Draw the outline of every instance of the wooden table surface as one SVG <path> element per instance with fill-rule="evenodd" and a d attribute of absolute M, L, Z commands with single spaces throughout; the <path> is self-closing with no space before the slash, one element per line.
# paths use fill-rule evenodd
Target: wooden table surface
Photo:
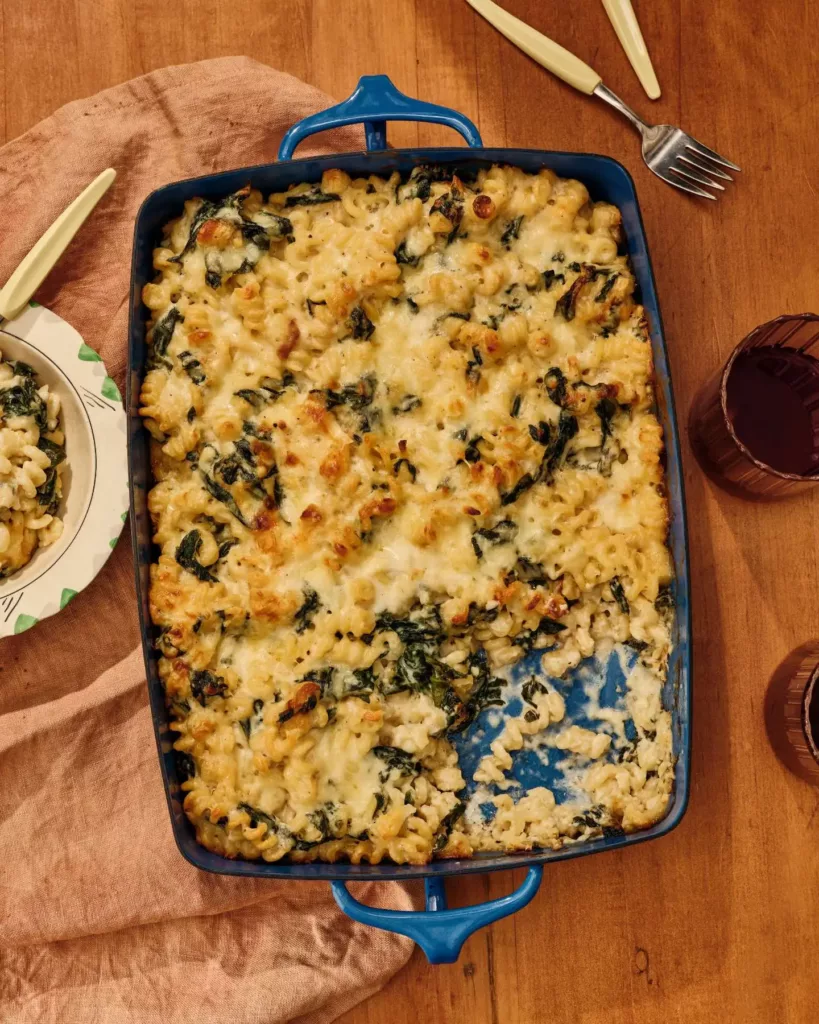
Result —
<path fill-rule="evenodd" d="M 716 205 L 688 199 L 653 177 L 641 163 L 637 137 L 617 115 L 552 78 L 493 31 L 461 0 L 263 0 L 239 5 L 210 0 L 41 0 L 32 4 L 0 0 L 0 138 L 12 139 L 62 104 L 164 65 L 242 52 L 298 76 L 340 99 L 351 92 L 360 74 L 387 72 L 402 91 L 462 110 L 477 122 L 487 145 L 594 151 L 614 156 L 628 167 L 637 183 L 658 282 L 681 422 L 699 385 L 750 328 L 783 312 L 819 311 L 819 98 L 814 71 L 819 50 L 819 16 L 807 0 L 635 1 L 664 93 L 653 105 L 646 99 L 597 0 L 560 5 L 528 0 L 504 0 L 506 7 L 589 61 L 623 98 L 654 120 L 681 124 L 744 168 L 737 185 Z M 684 452 L 693 575 L 695 675 L 693 779 L 689 811 L 670 836 L 629 850 L 547 866 L 541 891 L 527 909 L 470 938 L 457 965 L 430 968 L 419 951 L 385 989 L 343 1017 L 344 1024 L 468 1021 L 472 1024 L 693 1024 L 703 1021 L 806 1024 L 817 1019 L 819 875 L 819 792 L 780 768 L 768 745 L 762 721 L 766 679 L 794 645 L 819 633 L 818 493 L 779 504 L 753 505 L 728 497 L 707 484 L 686 445 Z M 473 902 L 501 896 L 521 880 L 517 872 L 449 883 L 451 903 Z M 437 145 L 453 138 L 446 129 L 399 124 L 390 134 L 393 145 Z"/>

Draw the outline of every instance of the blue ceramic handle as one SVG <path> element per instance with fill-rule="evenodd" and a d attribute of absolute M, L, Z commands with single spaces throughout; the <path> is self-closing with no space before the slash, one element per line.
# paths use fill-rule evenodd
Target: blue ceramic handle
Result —
<path fill-rule="evenodd" d="M 443 878 L 438 876 L 425 879 L 426 910 L 418 912 L 389 910 L 369 907 L 356 900 L 347 890 L 344 882 L 337 881 L 332 883 L 333 894 L 339 907 L 354 920 L 379 928 L 408 936 L 420 946 L 431 964 L 456 962 L 465 941 L 473 932 L 521 909 L 530 902 L 538 890 L 542 876 L 542 864 L 529 867 L 526 878 L 519 888 L 508 896 L 473 906 L 447 910 Z"/>
<path fill-rule="evenodd" d="M 355 91 L 348 99 L 326 110 L 305 118 L 291 127 L 282 139 L 278 154 L 279 161 L 291 159 L 298 144 L 312 134 L 346 125 L 364 122 L 367 151 L 387 150 L 386 121 L 415 121 L 439 123 L 455 129 L 464 137 L 470 147 L 482 147 L 482 140 L 474 123 L 464 115 L 452 109 L 409 97 L 399 91 L 386 75 L 361 76 Z"/>

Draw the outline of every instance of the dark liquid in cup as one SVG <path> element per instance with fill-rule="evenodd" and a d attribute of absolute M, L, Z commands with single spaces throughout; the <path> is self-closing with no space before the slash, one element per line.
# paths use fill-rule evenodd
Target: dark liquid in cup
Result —
<path fill-rule="evenodd" d="M 814 685 L 811 695 L 811 699 L 807 711 L 807 721 L 810 738 L 814 746 L 819 750 L 819 685 Z"/>
<path fill-rule="evenodd" d="M 812 356 L 785 348 L 761 347 L 742 352 L 738 355 L 728 376 L 726 392 L 727 411 L 737 437 L 758 460 L 778 471 L 803 475 L 819 471 L 819 361 Z"/>

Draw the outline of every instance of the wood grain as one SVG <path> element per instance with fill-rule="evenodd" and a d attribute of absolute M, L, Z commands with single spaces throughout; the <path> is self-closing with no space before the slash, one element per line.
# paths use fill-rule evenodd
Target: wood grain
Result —
<path fill-rule="evenodd" d="M 779 314 L 819 308 L 819 254 L 814 227 L 819 211 L 819 93 L 814 86 L 819 22 L 812 4 L 798 0 L 686 0 L 637 6 L 664 93 L 651 110 L 596 0 L 561 6 L 530 0 L 503 0 L 508 8 L 591 62 L 625 100 L 658 121 L 680 123 L 745 169 L 719 204 L 703 205 L 663 185 L 644 169 L 632 129 L 605 108 L 556 81 L 495 33 L 461 0 L 292 0 L 241 5 L 208 0 L 49 0 L 29 4 L 0 0 L 0 136 L 11 139 L 62 104 L 162 65 L 242 52 L 303 78 L 342 99 L 362 73 L 388 72 L 405 92 L 460 108 L 477 122 L 488 145 L 596 151 L 621 159 L 636 179 L 657 276 L 682 424 L 696 388 L 750 328 Z M 819 493 L 776 505 L 750 505 L 715 491 L 685 449 L 693 569 L 695 676 L 693 781 L 690 808 L 681 826 L 669 837 L 625 851 L 548 866 L 540 894 L 526 910 L 471 938 L 458 965 L 430 968 L 419 953 L 386 989 L 342 1018 L 344 1024 L 407 1024 L 442 1020 L 489 1024 L 691 1024 L 714 1021 L 802 1024 L 815 1019 L 819 952 L 815 922 L 819 896 L 819 792 L 781 769 L 768 746 L 762 721 L 765 681 L 788 649 L 819 632 L 819 564 L 816 529 Z M 502 895 L 521 879 L 505 873 L 449 883 L 452 902 L 472 902 Z M 437 144 L 452 138 L 446 129 L 400 124 L 390 133 L 394 145 Z"/>

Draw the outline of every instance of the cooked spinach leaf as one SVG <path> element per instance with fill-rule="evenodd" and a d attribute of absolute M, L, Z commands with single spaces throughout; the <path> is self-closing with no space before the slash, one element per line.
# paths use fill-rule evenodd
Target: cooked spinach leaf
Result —
<path fill-rule="evenodd" d="M 530 424 L 528 427 L 529 434 L 534 441 L 544 447 L 549 443 L 551 431 L 549 424 L 544 421 L 540 421 L 537 425 Z"/>
<path fill-rule="evenodd" d="M 401 414 L 408 413 L 421 406 L 423 401 L 417 396 L 412 394 L 406 394 L 399 402 L 397 406 L 392 407 L 393 414 Z"/>
<path fill-rule="evenodd" d="M 565 407 L 568 399 L 567 380 L 565 374 L 557 367 L 552 367 L 548 371 L 544 378 L 546 390 L 552 402 L 562 408 Z"/>
<path fill-rule="evenodd" d="M 662 584 L 659 589 L 654 604 L 656 610 L 662 612 L 671 612 L 674 608 L 674 597 L 672 591 L 671 584 Z"/>
<path fill-rule="evenodd" d="M 478 462 L 481 458 L 481 454 L 479 448 L 479 444 L 485 440 L 481 435 L 477 435 L 470 439 L 467 443 L 463 457 L 466 462 L 472 464 Z"/>
<path fill-rule="evenodd" d="M 334 193 L 326 193 L 321 190 L 319 186 L 314 186 L 310 191 L 301 193 L 288 195 L 285 200 L 285 207 L 290 208 L 300 206 L 311 206 L 340 200 L 340 195 Z"/>
<path fill-rule="evenodd" d="M 548 291 L 556 282 L 565 283 L 565 274 L 557 273 L 552 269 L 548 269 L 542 273 L 544 286 Z"/>
<path fill-rule="evenodd" d="M 414 255 L 409 252 L 406 240 L 402 240 L 395 250 L 394 255 L 397 263 L 414 267 L 418 265 L 421 258 L 421 255 Z"/>
<path fill-rule="evenodd" d="M 188 780 L 194 777 L 196 773 L 196 767 L 195 762 L 192 756 L 185 752 L 174 750 L 174 759 L 177 775 L 180 783 Z"/>
<path fill-rule="evenodd" d="M 456 822 L 464 813 L 466 809 L 466 804 L 459 800 L 454 806 L 444 817 L 441 821 L 438 828 L 433 846 L 433 852 L 439 852 L 446 847 L 451 832 Z"/>
<path fill-rule="evenodd" d="M 519 525 L 511 520 L 501 520 L 492 527 L 476 530 L 472 537 L 472 545 L 478 559 L 483 557 L 485 546 L 493 546 L 505 543 L 511 543 L 517 535 Z"/>
<path fill-rule="evenodd" d="M 346 326 L 352 333 L 353 338 L 360 341 L 365 341 L 371 338 L 375 330 L 375 326 L 369 319 L 361 306 L 357 306 L 352 309 L 349 317 L 346 322 Z"/>
<path fill-rule="evenodd" d="M 545 451 L 539 477 L 548 483 L 552 483 L 554 472 L 558 467 L 563 456 L 568 442 L 578 433 L 578 423 L 576 417 L 561 409 L 558 425 L 557 435 Z"/>
<path fill-rule="evenodd" d="M 522 397 L 521 395 L 516 395 L 511 405 L 510 414 L 512 418 L 517 418 L 521 409 Z"/>
<path fill-rule="evenodd" d="M 605 445 L 606 441 L 612 434 L 612 421 L 617 409 L 616 403 L 610 397 L 604 397 L 595 407 L 595 411 L 600 420 L 602 436 L 601 445 Z"/>
<path fill-rule="evenodd" d="M 274 817 L 244 802 L 240 802 L 237 806 L 238 809 L 247 813 L 251 819 L 251 826 L 255 827 L 260 823 L 265 824 L 271 834 L 276 834 L 283 838 L 292 838 L 292 833 L 284 824 Z"/>
<path fill-rule="evenodd" d="M 385 763 L 385 767 L 379 774 L 380 782 L 387 782 L 392 771 L 396 771 L 402 776 L 414 776 L 421 773 L 421 765 L 413 755 L 396 746 L 378 745 L 372 748 L 372 753 Z"/>
<path fill-rule="evenodd" d="M 397 477 L 402 466 L 406 466 L 407 470 L 411 476 L 412 482 L 415 482 L 417 475 L 417 469 L 415 465 L 406 458 L 400 458 L 393 464 L 393 475 Z"/>
<path fill-rule="evenodd" d="M 450 192 L 445 193 L 436 199 L 430 208 L 430 213 L 436 212 L 441 214 L 452 224 L 452 228 L 447 237 L 447 246 L 456 238 L 463 215 L 463 196 L 459 189 L 453 187 Z"/>
<path fill-rule="evenodd" d="M 621 582 L 617 576 L 611 578 L 609 585 L 612 595 L 620 608 L 626 616 L 630 614 L 630 607 Z"/>
<path fill-rule="evenodd" d="M 194 384 L 199 385 L 205 382 L 206 376 L 201 367 L 201 363 L 190 351 L 186 350 L 179 353 L 179 360 L 182 367 Z"/>
<path fill-rule="evenodd" d="M 176 325 L 184 322 L 184 316 L 177 307 L 173 306 L 154 327 L 152 336 L 153 354 L 154 358 L 160 358 L 165 356 Z"/>
<path fill-rule="evenodd" d="M 46 478 L 42 485 L 37 488 L 37 498 L 39 505 L 45 509 L 48 514 L 55 514 L 58 508 L 60 499 L 57 490 L 58 475 L 56 470 L 53 466 L 46 469 Z"/>
<path fill-rule="evenodd" d="M 523 556 L 518 556 L 515 565 L 504 577 L 504 581 L 507 585 L 514 580 L 519 580 L 527 583 L 531 586 L 540 586 L 548 583 L 548 578 L 542 564 L 533 561 Z"/>
<path fill-rule="evenodd" d="M 512 241 L 518 238 L 521 225 L 524 218 L 522 215 L 515 218 L 507 224 L 507 226 L 502 235 L 500 240 L 502 244 L 509 248 Z"/>
<path fill-rule="evenodd" d="M 55 467 L 65 460 L 66 455 L 64 447 L 59 445 L 45 437 L 41 436 L 38 441 L 37 445 L 38 449 L 48 455 L 51 467 Z"/>
<path fill-rule="evenodd" d="M 607 278 L 600 290 L 595 297 L 595 301 L 600 302 L 604 301 L 607 297 L 616 281 L 619 275 L 615 273 L 607 277 Z"/>
<path fill-rule="evenodd" d="M 477 385 L 480 379 L 481 375 L 479 368 L 483 363 L 481 353 L 477 347 L 473 345 L 472 350 L 473 359 L 467 362 L 465 373 L 467 380 L 471 383 Z"/>
<path fill-rule="evenodd" d="M 202 539 L 199 531 L 195 529 L 188 532 L 182 539 L 175 552 L 175 559 L 180 566 L 201 581 L 210 582 L 218 582 L 218 578 L 207 568 L 197 561 L 196 557 L 201 547 Z"/>
<path fill-rule="evenodd" d="M 299 634 L 304 633 L 307 628 L 312 626 L 312 621 L 317 611 L 322 605 L 317 592 L 306 583 L 303 588 L 304 600 L 301 606 L 296 612 L 294 618 L 295 624 L 295 631 Z"/>
<path fill-rule="evenodd" d="M 209 699 L 215 697 L 225 697 L 229 691 L 223 677 L 216 675 L 208 670 L 191 672 L 190 681 L 192 696 L 204 707 Z"/>
<path fill-rule="evenodd" d="M 376 377 L 372 374 L 367 374 L 355 383 L 346 385 L 339 391 L 328 390 L 324 391 L 326 408 L 331 409 L 337 406 L 346 405 L 354 411 L 361 411 L 371 404 L 377 387 Z"/>
<path fill-rule="evenodd" d="M 533 629 L 522 630 L 516 636 L 511 638 L 513 643 L 527 651 L 531 651 L 539 637 L 543 635 L 555 635 L 566 630 L 567 627 L 563 624 L 544 615 L 540 620 L 539 624 Z"/>
<path fill-rule="evenodd" d="M 6 417 L 29 416 L 34 418 L 39 430 L 43 433 L 47 428 L 47 405 L 38 393 L 36 379 L 25 375 L 20 383 L 0 391 L 0 404 L 3 408 Z"/>
<path fill-rule="evenodd" d="M 249 528 L 249 524 L 242 514 L 235 500 L 229 491 L 200 469 L 201 474 L 204 487 L 213 498 L 225 505 L 228 510 L 245 526 Z"/>

